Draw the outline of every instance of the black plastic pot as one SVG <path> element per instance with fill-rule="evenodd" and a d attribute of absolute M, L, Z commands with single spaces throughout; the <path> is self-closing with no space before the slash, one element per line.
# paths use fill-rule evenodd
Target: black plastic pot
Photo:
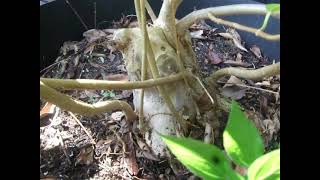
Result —
<path fill-rule="evenodd" d="M 82 39 L 82 33 L 86 30 L 82 25 L 71 9 L 65 1 L 66 0 L 57 0 L 40 7 L 40 69 L 51 64 L 54 61 L 63 42 L 72 40 L 77 41 Z M 126 15 L 135 13 L 134 10 L 133 0 L 68 0 L 77 11 L 87 25 L 89 29 L 94 28 L 94 2 L 96 2 L 97 12 L 97 24 L 104 21 L 105 23 L 100 24 L 100 28 L 107 27 L 114 20 L 119 20 L 122 14 Z M 196 9 L 200 9 L 209 7 L 233 4 L 256 3 L 260 2 L 249 0 L 184 0 L 177 12 L 177 18 L 180 18 Z M 239 32 L 242 38 L 249 46 L 254 44 L 258 45 L 266 56 L 278 60 L 280 55 L 280 43 L 267 41 L 245 32 Z M 260 27 L 264 19 L 264 16 L 256 15 L 244 15 L 240 16 L 232 16 L 223 18 L 254 27 Z M 271 18 L 266 31 L 273 34 L 280 32 L 280 25 L 279 20 Z M 160 9 L 162 1 L 158 0 L 151 0 L 150 2 L 157 14 Z M 280 2 L 276 0 L 259 0 L 264 3 Z"/>

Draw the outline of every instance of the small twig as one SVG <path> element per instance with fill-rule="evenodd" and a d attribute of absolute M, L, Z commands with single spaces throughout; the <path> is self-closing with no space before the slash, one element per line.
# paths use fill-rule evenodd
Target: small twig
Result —
<path fill-rule="evenodd" d="M 87 31 L 88 29 L 88 27 L 87 26 L 82 19 L 75 9 L 73 7 L 69 1 L 67 0 L 64 1 L 69 5 L 69 6 L 72 10 L 75 15 L 76 15 L 78 19 L 84 27 Z"/>
<path fill-rule="evenodd" d="M 69 113 L 78 124 L 84 131 L 88 136 L 91 140 L 92 144 L 96 144 L 96 143 L 92 136 L 91 135 L 86 129 L 83 125 L 73 113 L 69 111 L 68 113 Z"/>
<path fill-rule="evenodd" d="M 273 41 L 279 41 L 280 39 L 280 34 L 274 35 L 266 33 L 259 29 L 254 28 L 246 26 L 233 22 L 221 19 L 216 17 L 211 13 L 209 13 L 208 16 L 212 21 L 218 24 L 226 25 L 227 26 L 244 31 L 252 33 L 259 37 L 261 37 L 268 40 Z"/>
<path fill-rule="evenodd" d="M 269 93 L 276 94 L 276 95 L 280 93 L 269 90 L 257 87 L 247 85 L 235 83 L 231 83 L 218 81 L 218 83 L 222 83 L 227 84 L 236 85 L 242 87 L 244 87 L 257 90 L 264 91 Z"/>

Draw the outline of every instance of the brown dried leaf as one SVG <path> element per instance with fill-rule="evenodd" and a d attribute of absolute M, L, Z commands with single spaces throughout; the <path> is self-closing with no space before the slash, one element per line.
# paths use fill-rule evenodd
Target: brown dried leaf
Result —
<path fill-rule="evenodd" d="M 79 48 L 78 46 L 78 42 L 76 41 L 66 41 L 68 42 L 64 42 L 62 47 L 60 48 L 60 52 L 64 55 L 65 55 L 70 51 L 74 50 L 74 52 L 77 52 Z"/>
<path fill-rule="evenodd" d="M 132 94 L 132 90 L 123 90 L 122 93 L 115 96 L 114 99 L 124 99 L 130 97 Z"/>
<path fill-rule="evenodd" d="M 248 50 L 244 47 L 242 46 L 241 42 L 235 39 L 233 39 L 233 41 L 236 47 L 237 47 L 241 50 L 246 51 L 244 52 L 248 52 Z"/>
<path fill-rule="evenodd" d="M 230 78 L 229 79 L 223 87 L 223 88 L 233 86 L 237 84 L 239 84 L 244 85 L 244 84 L 240 79 L 235 76 L 230 76 Z"/>
<path fill-rule="evenodd" d="M 241 53 L 237 53 L 236 58 L 236 60 L 234 61 L 238 62 L 242 62 L 242 54 Z"/>
<path fill-rule="evenodd" d="M 156 161 L 160 161 L 160 159 L 159 159 L 151 153 L 146 151 L 138 150 L 140 151 L 136 151 L 136 157 L 139 157 L 137 158 L 141 157 L 151 160 Z"/>
<path fill-rule="evenodd" d="M 211 30 L 212 28 L 212 27 L 207 24 L 204 20 L 201 20 L 193 24 L 192 25 L 190 28 L 191 29 L 198 29 L 207 30 Z M 214 28 L 212 29 L 216 30 L 218 28 Z"/>
<path fill-rule="evenodd" d="M 256 57 L 260 59 L 261 58 L 262 58 L 261 52 L 259 47 L 255 45 L 253 45 L 250 49 L 251 53 L 252 51 Z"/>
<path fill-rule="evenodd" d="M 241 39 L 238 33 L 230 33 L 226 32 L 228 33 L 219 33 L 217 34 L 223 37 L 228 39 L 232 39 L 236 47 L 237 47 L 242 50 L 246 52 L 248 52 L 248 50 L 244 47 L 243 46 L 241 43 Z M 231 30 L 230 32 L 232 32 Z"/>
<path fill-rule="evenodd" d="M 212 64 L 218 64 L 222 62 L 222 60 L 219 56 L 219 54 L 214 50 L 216 49 L 214 49 L 212 44 L 210 44 L 208 52 L 208 56 L 207 54 L 209 60 L 210 60 Z"/>
<path fill-rule="evenodd" d="M 115 111 L 117 112 L 113 112 L 111 115 L 111 118 L 116 121 L 120 121 L 122 118 L 123 116 L 124 118 L 124 113 L 121 111 Z"/>
<path fill-rule="evenodd" d="M 125 65 L 119 65 L 117 68 L 117 70 L 124 72 L 127 72 Z"/>
<path fill-rule="evenodd" d="M 261 95 L 259 99 L 260 105 L 260 113 L 265 115 L 266 114 L 268 113 L 268 101 L 267 96 L 266 98 L 263 94 L 262 97 Z"/>
<path fill-rule="evenodd" d="M 77 156 L 76 159 L 75 166 L 78 164 L 82 164 L 89 165 L 93 163 L 93 156 L 94 148 L 91 144 L 87 145 L 82 148 L 81 148 L 80 152 Z"/>
<path fill-rule="evenodd" d="M 205 39 L 205 37 L 201 35 L 203 35 L 203 30 L 200 30 L 191 32 L 190 33 L 191 38 L 201 39 Z"/>
<path fill-rule="evenodd" d="M 229 33 L 216 33 L 219 35 L 225 38 L 229 39 L 233 39 L 232 35 Z"/>
<path fill-rule="evenodd" d="M 89 54 L 87 53 L 91 54 L 94 49 L 95 45 L 94 44 L 89 46 L 84 50 L 84 54 Z"/>
<path fill-rule="evenodd" d="M 232 86 L 234 87 L 230 87 L 222 88 L 222 95 L 225 95 L 223 96 L 231 98 L 237 100 L 238 100 L 245 96 L 246 90 L 246 89 L 236 86 Z"/>
<path fill-rule="evenodd" d="M 137 143 L 139 147 L 142 151 L 150 151 L 150 150 L 147 144 L 141 140 L 139 139 L 138 138 Z"/>
<path fill-rule="evenodd" d="M 268 143 L 271 139 L 272 141 L 273 136 L 277 131 L 276 125 L 277 126 L 275 122 L 269 119 L 267 119 L 263 121 L 264 129 L 264 133 L 265 133 L 268 135 L 267 138 Z"/>
<path fill-rule="evenodd" d="M 77 67 L 79 63 L 79 61 L 80 55 L 78 55 L 74 58 L 73 63 L 74 61 L 74 66 Z"/>
<path fill-rule="evenodd" d="M 95 40 L 101 39 L 101 38 L 106 36 L 106 33 L 104 31 L 95 29 L 90 29 L 92 30 L 89 30 L 83 33 L 83 35 L 89 44 L 90 43 L 97 41 Z"/>
<path fill-rule="evenodd" d="M 134 147 L 133 140 L 131 134 L 132 133 L 128 133 L 124 135 L 124 140 L 127 144 L 127 150 L 128 154 L 126 156 L 125 154 L 124 160 L 125 164 L 127 167 L 130 174 L 135 176 L 136 175 L 138 174 L 139 170 L 138 165 L 136 159 L 136 152 Z"/>
<path fill-rule="evenodd" d="M 221 90 L 222 95 L 226 96 L 227 97 L 232 98 L 236 100 L 238 100 L 245 96 L 246 88 L 240 87 L 235 84 L 244 84 L 241 80 L 234 76 L 231 76 L 229 80 L 227 82 L 223 87 Z"/>
<path fill-rule="evenodd" d="M 87 97 L 92 97 L 97 98 L 101 96 L 94 90 L 85 90 L 84 92 Z"/>
<path fill-rule="evenodd" d="M 240 42 L 241 42 L 241 38 L 238 32 L 233 28 L 228 28 L 226 31 L 226 32 L 231 34 L 234 38 Z"/>
<path fill-rule="evenodd" d="M 270 87 L 271 86 L 270 81 L 261 81 L 263 82 L 258 82 L 254 84 L 258 86 L 263 86 Z"/>
<path fill-rule="evenodd" d="M 109 60 L 112 61 L 114 60 L 116 56 L 113 54 L 111 52 L 108 56 Z"/>

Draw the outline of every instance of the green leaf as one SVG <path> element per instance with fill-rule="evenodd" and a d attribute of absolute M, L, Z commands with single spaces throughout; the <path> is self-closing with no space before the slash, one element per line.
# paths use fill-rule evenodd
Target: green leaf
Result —
<path fill-rule="evenodd" d="M 206 144 L 200 141 L 195 140 L 187 138 L 179 138 L 171 136 L 167 136 L 161 135 L 163 140 L 171 151 L 177 158 L 181 163 L 185 165 L 188 169 L 196 175 L 202 177 L 205 179 L 215 180 L 228 179 L 242 180 L 241 176 L 237 174 L 232 170 L 227 158 L 221 150 L 215 146 L 210 144 Z"/>
<path fill-rule="evenodd" d="M 270 3 L 272 4 L 266 4 L 266 7 L 267 11 L 272 13 L 280 11 L 280 4 L 276 4 Z"/>
<path fill-rule="evenodd" d="M 248 170 L 248 180 L 280 180 L 280 149 L 278 149 L 268 153 L 254 161 L 251 165 Z"/>
<path fill-rule="evenodd" d="M 264 151 L 264 145 L 261 137 L 257 129 L 251 121 L 247 119 L 245 115 L 240 109 L 239 105 L 234 101 L 232 101 L 232 105 L 231 110 L 226 128 L 223 134 L 223 141 L 224 147 L 227 153 L 231 158 L 234 162 L 240 166 L 247 167 L 255 160 L 259 157 L 263 155 Z"/>

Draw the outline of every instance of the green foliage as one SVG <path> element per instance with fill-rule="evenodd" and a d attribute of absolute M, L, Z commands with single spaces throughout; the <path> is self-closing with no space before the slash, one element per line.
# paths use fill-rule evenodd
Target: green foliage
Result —
<path fill-rule="evenodd" d="M 277 149 L 262 156 L 252 163 L 252 164 L 248 169 L 248 179 L 251 180 L 280 180 L 280 149 Z"/>
<path fill-rule="evenodd" d="M 280 149 L 268 153 L 264 155 L 263 141 L 254 125 L 245 115 L 240 109 L 239 105 L 233 100 L 226 129 L 223 134 L 224 146 L 229 157 L 237 164 L 243 167 L 248 167 L 248 174 L 245 176 L 241 176 L 232 169 L 227 156 L 217 146 L 210 144 L 206 144 L 200 141 L 187 138 L 179 138 L 171 136 L 167 136 L 161 135 L 162 139 L 167 145 L 170 150 L 177 158 L 183 164 L 192 172 L 196 175 L 205 179 L 216 180 L 228 179 L 233 180 L 242 180 L 246 179 L 251 180 L 276 180 L 280 179 Z"/>
<path fill-rule="evenodd" d="M 257 129 L 251 121 L 247 119 L 244 113 L 240 109 L 239 105 L 233 100 L 231 110 L 226 128 L 223 134 L 223 144 L 226 151 L 231 158 L 236 164 L 244 167 L 248 167 L 254 160 L 263 155 L 264 149 L 263 141 Z"/>
<path fill-rule="evenodd" d="M 269 13 L 270 12 L 272 13 L 280 11 L 280 4 L 266 4 L 266 7 Z"/>
<path fill-rule="evenodd" d="M 161 137 L 167 145 L 171 151 L 178 159 L 180 161 L 186 166 L 190 169 L 190 171 L 197 175 L 206 179 L 229 179 L 233 177 L 238 176 L 232 170 L 227 158 L 224 154 L 222 150 L 217 147 L 213 145 L 203 143 L 203 142 L 191 139 L 185 138 L 179 138 L 170 136 L 166 136 L 162 135 Z"/>
<path fill-rule="evenodd" d="M 259 30 L 262 31 L 266 28 L 270 17 L 272 13 L 274 13 L 280 11 L 280 4 L 266 4 L 266 8 L 268 12 L 265 17 L 263 24 Z"/>

